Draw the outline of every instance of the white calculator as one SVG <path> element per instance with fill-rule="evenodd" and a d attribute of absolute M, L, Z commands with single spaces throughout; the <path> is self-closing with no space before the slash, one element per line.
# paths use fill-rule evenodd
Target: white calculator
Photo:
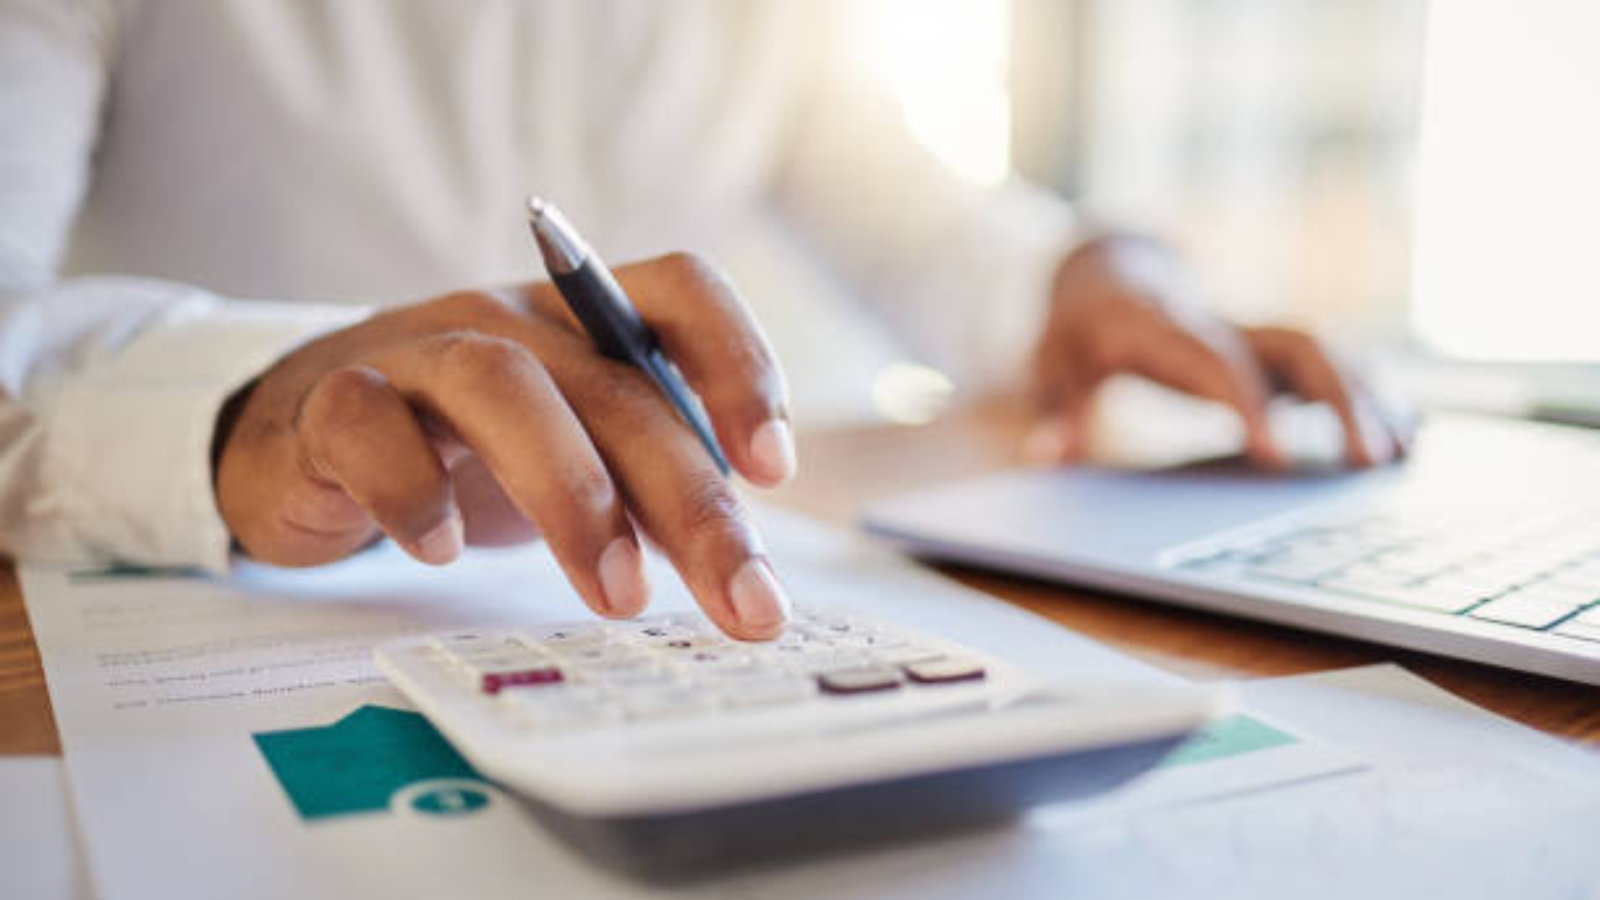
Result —
<path fill-rule="evenodd" d="M 1007 662 L 934 637 L 841 611 L 801 608 L 780 640 L 745 644 L 724 636 L 698 613 L 556 626 L 475 630 L 409 639 L 379 648 L 376 662 L 387 676 L 483 774 L 519 797 L 559 834 L 587 853 L 644 873 L 677 871 L 728 858 L 749 859 L 1006 818 L 1035 803 L 1101 793 L 1148 769 L 1218 710 L 1218 695 L 1208 690 L 1050 684 Z"/>

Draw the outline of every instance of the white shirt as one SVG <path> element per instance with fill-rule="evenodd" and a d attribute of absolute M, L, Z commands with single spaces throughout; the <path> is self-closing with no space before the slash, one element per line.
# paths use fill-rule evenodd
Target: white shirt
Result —
<path fill-rule="evenodd" d="M 1022 186 L 986 191 L 959 182 L 909 136 L 896 111 L 841 62 L 828 4 L 802 2 L 309 0 L 0 0 L 0 347 L 0 547 L 19 556 L 227 567 L 229 536 L 214 503 L 208 449 L 222 400 L 299 343 L 367 315 L 373 306 L 539 277 L 520 206 L 530 190 L 552 198 L 612 263 L 675 249 L 700 249 L 729 266 L 786 360 L 797 395 L 846 359 L 866 308 L 895 340 L 971 382 L 991 376 L 1021 357 L 1070 229 L 1064 206 Z"/>

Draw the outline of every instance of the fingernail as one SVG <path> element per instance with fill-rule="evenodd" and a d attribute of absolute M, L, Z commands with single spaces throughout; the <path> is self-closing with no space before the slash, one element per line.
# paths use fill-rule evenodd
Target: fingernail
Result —
<path fill-rule="evenodd" d="M 1261 465 L 1271 470 L 1283 470 L 1289 468 L 1289 461 L 1275 439 L 1269 426 L 1264 422 L 1258 422 L 1248 427 L 1247 446 L 1247 455 Z"/>
<path fill-rule="evenodd" d="M 728 585 L 735 617 L 741 625 L 751 629 L 766 630 L 783 624 L 789 619 L 790 603 L 766 560 L 756 556 L 746 561 L 735 574 Z"/>
<path fill-rule="evenodd" d="M 1392 460 L 1396 452 L 1396 445 L 1382 425 L 1368 416 L 1363 416 L 1358 419 L 1361 442 L 1371 465 L 1382 465 Z"/>
<path fill-rule="evenodd" d="M 607 608 L 611 611 L 621 614 L 631 614 L 643 609 L 648 600 L 649 586 L 643 571 L 642 556 L 637 544 L 629 538 L 619 537 L 610 542 L 600 556 L 598 564 L 598 573 Z"/>
<path fill-rule="evenodd" d="M 1067 456 L 1069 437 L 1066 431 L 1067 426 L 1062 422 L 1053 419 L 1041 422 L 1032 428 L 1025 437 L 1020 448 L 1021 462 L 1032 465 L 1054 465 L 1063 461 Z"/>
<path fill-rule="evenodd" d="M 797 469 L 797 458 L 791 428 L 786 420 L 775 418 L 767 421 L 757 428 L 750 441 L 750 454 L 761 474 L 776 482 L 786 481 L 794 476 Z"/>
<path fill-rule="evenodd" d="M 458 513 L 452 512 L 445 520 L 441 522 L 417 541 L 416 548 L 417 556 L 423 561 L 432 565 L 441 566 L 455 561 L 463 551 L 464 543 L 464 522 Z"/>

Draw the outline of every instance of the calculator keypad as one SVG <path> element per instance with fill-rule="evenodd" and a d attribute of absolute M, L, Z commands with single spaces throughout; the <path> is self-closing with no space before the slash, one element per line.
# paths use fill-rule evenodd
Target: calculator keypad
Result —
<path fill-rule="evenodd" d="M 538 731 L 594 727 L 624 721 L 663 721 L 727 710 L 769 709 L 786 705 L 906 691 L 940 690 L 941 685 L 982 680 L 986 673 L 982 664 L 836 613 L 800 611 L 782 638 L 768 643 L 744 643 L 728 639 L 697 615 L 669 615 L 631 621 L 504 631 L 466 632 L 441 636 L 421 651 L 470 691 L 490 698 L 516 726 Z"/>

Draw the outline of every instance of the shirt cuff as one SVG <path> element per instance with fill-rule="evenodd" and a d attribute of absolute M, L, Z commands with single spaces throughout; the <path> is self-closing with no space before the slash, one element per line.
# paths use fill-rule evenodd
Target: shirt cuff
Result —
<path fill-rule="evenodd" d="M 229 568 L 231 537 L 216 504 L 210 453 L 217 414 L 230 396 L 296 346 L 370 315 L 366 307 L 228 300 L 197 292 L 165 308 L 111 355 L 58 385 L 45 458 L 46 478 L 65 488 L 59 496 L 75 544 L 95 556 L 149 565 L 193 566 L 221 574 Z"/>

